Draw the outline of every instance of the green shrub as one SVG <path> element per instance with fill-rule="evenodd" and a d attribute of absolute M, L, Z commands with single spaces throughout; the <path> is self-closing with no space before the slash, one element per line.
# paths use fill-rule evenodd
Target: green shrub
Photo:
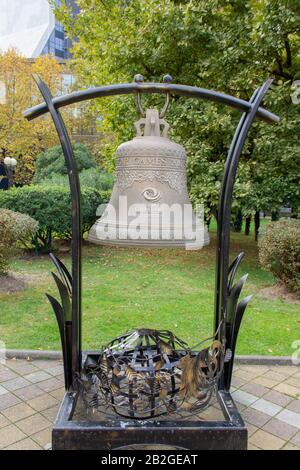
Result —
<path fill-rule="evenodd" d="M 0 274 L 6 273 L 8 268 L 8 261 L 14 249 L 17 242 L 26 247 L 30 241 L 34 236 L 38 226 L 37 221 L 24 214 L 6 209 L 0 208 Z"/>
<path fill-rule="evenodd" d="M 0 207 L 6 208 L 28 214 L 39 222 L 39 227 L 37 233 L 37 241 L 44 252 L 49 252 L 52 248 L 52 240 L 53 236 L 69 239 L 71 235 L 71 200 L 69 188 L 65 186 L 41 185 L 33 185 L 20 188 L 13 188 L 8 191 L 0 191 Z M 88 231 L 96 219 L 96 212 L 98 205 L 103 202 L 101 195 L 97 190 L 86 187 L 81 188 L 82 198 L 82 215 L 83 231 Z"/>
<path fill-rule="evenodd" d="M 52 177 L 52 175 L 67 175 L 67 169 L 63 153 L 61 146 L 55 146 L 40 154 L 37 158 L 35 164 L 35 175 L 33 181 L 35 183 L 40 183 Z M 86 169 L 96 167 L 96 164 L 89 149 L 84 144 L 76 143 L 73 147 L 74 155 L 79 173 Z"/>
<path fill-rule="evenodd" d="M 270 222 L 259 240 L 259 256 L 260 262 L 263 268 L 273 273 L 275 277 L 281 281 L 290 289 L 300 293 L 300 220 L 294 219 L 282 219 L 276 222 Z"/>
<path fill-rule="evenodd" d="M 99 191 L 107 196 L 108 193 L 110 197 L 113 186 L 114 179 L 112 175 L 105 171 L 101 171 L 97 168 L 88 168 L 90 169 L 82 170 L 79 174 L 80 183 L 82 187 L 90 187 L 95 189 Z M 42 182 L 46 184 L 58 186 L 68 186 L 68 176 L 66 175 L 54 174 L 48 179 Z"/>

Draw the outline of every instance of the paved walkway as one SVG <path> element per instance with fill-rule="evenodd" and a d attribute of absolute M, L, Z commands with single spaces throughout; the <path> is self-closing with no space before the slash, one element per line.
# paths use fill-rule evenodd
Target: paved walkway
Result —
<path fill-rule="evenodd" d="M 51 440 L 51 428 L 64 393 L 62 369 L 62 361 L 42 360 L 31 361 L 10 359 L 4 364 L 0 364 L 0 449 L 41 449 L 49 447 Z M 300 450 L 300 368 L 293 366 L 271 366 L 241 365 L 235 367 L 232 385 L 233 396 L 246 423 L 249 433 L 249 449 L 291 449 Z"/>

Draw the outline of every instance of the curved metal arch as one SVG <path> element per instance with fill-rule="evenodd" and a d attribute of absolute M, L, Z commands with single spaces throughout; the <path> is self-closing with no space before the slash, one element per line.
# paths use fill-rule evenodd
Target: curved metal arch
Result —
<path fill-rule="evenodd" d="M 237 319 L 235 316 L 230 323 L 226 325 L 226 312 L 228 293 L 229 257 L 230 231 L 230 224 L 233 190 L 239 161 L 245 141 L 259 107 L 273 80 L 269 79 L 264 83 L 262 87 L 255 91 L 250 101 L 251 105 L 251 110 L 242 116 L 231 144 L 227 157 L 219 199 L 216 264 L 215 319 L 215 329 L 222 319 L 224 320 L 219 335 L 221 340 L 226 341 L 226 336 L 232 336 L 232 330 L 236 324 L 240 325 L 242 318 Z M 233 360 L 234 358 L 234 348 L 230 360 L 225 369 L 225 376 L 222 377 L 219 386 L 222 389 L 225 384 L 227 391 L 230 387 Z M 235 337 L 239 333 L 235 326 Z M 232 343 L 235 349 L 236 338 Z"/>
<path fill-rule="evenodd" d="M 140 93 L 156 93 L 163 94 L 168 93 L 176 95 L 207 100 L 218 103 L 223 104 L 243 112 L 247 112 L 251 110 L 251 103 L 247 101 L 214 91 L 196 87 L 184 85 L 163 83 L 128 83 L 122 84 L 97 87 L 82 90 L 65 95 L 53 98 L 53 104 L 56 109 L 83 101 L 100 97 Z M 28 109 L 23 113 L 24 117 L 31 120 L 48 112 L 47 103 L 42 103 L 38 105 Z M 257 117 L 268 123 L 275 123 L 279 121 L 279 117 L 263 108 L 258 108 L 257 113 Z"/>
<path fill-rule="evenodd" d="M 34 74 L 33 77 L 44 99 L 56 129 L 61 144 L 68 172 L 71 196 L 72 212 L 72 239 L 71 243 L 72 257 L 72 290 L 71 294 L 72 300 L 72 307 L 71 344 L 65 345 L 66 349 L 70 349 L 71 364 L 68 365 L 69 374 L 65 382 L 74 385 L 74 378 L 76 374 L 80 370 L 81 364 L 81 292 L 82 276 L 81 271 L 82 269 L 81 256 L 82 223 L 81 218 L 81 197 L 79 177 L 71 143 L 65 126 L 62 118 L 59 112 L 55 107 L 53 103 L 53 98 L 46 84 L 40 79 L 38 75 Z"/>
<path fill-rule="evenodd" d="M 227 105 L 244 112 L 241 118 L 232 141 L 227 157 L 219 200 L 218 223 L 218 233 L 216 257 L 215 320 L 215 324 L 219 325 L 221 319 L 225 320 L 218 332 L 220 338 L 225 339 L 228 334 L 235 336 L 232 342 L 235 346 L 238 329 L 246 304 L 241 306 L 233 319 L 233 325 L 226 325 L 227 284 L 229 271 L 229 256 L 230 222 L 232 195 L 238 163 L 244 143 L 252 123 L 256 116 L 269 123 L 275 123 L 279 121 L 279 117 L 259 106 L 272 81 L 268 80 L 261 88 L 256 91 L 249 102 L 213 91 L 190 86 L 152 83 L 138 83 L 104 86 L 81 91 L 67 95 L 53 98 L 48 88 L 36 75 L 35 78 L 36 82 L 46 102 L 29 109 L 23 113 L 26 118 L 30 120 L 49 112 L 55 125 L 63 150 L 69 174 L 69 178 L 72 201 L 72 293 L 72 343 L 71 347 L 72 365 L 72 384 L 81 366 L 81 234 L 80 185 L 72 148 L 68 134 L 58 108 L 81 101 L 98 97 L 138 93 L 170 93 L 195 98 L 200 98 Z M 227 369 L 225 381 L 223 376 L 219 386 L 230 385 L 231 372 L 234 354 L 234 350 Z"/>

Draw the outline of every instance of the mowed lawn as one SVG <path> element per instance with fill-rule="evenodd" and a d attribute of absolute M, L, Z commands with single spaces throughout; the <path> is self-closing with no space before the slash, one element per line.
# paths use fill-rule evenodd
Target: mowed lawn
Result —
<path fill-rule="evenodd" d="M 116 336 L 134 327 L 146 327 L 171 330 L 177 335 L 192 345 L 212 334 L 213 328 L 215 257 L 215 233 L 212 232 L 210 246 L 200 251 L 170 250 L 145 250 L 103 247 L 85 244 L 83 250 L 83 346 L 88 349 L 96 349 Z M 259 295 L 260 289 L 274 284 L 273 276 L 258 268 L 257 249 L 252 235 L 247 237 L 242 234 L 232 233 L 231 258 L 242 250 L 246 251 L 246 257 L 240 268 L 239 275 L 249 272 L 249 276 L 243 294 L 255 294 L 242 321 L 237 350 L 238 354 L 291 355 L 293 351 L 292 342 L 300 339 L 300 304 L 289 303 L 276 299 L 266 300 Z M 15 293 L 0 293 L 0 340 L 4 341 L 6 348 L 51 349 L 58 350 L 60 346 L 58 331 L 54 316 L 44 293 L 57 294 L 50 273 L 53 268 L 47 256 L 36 257 L 22 256 L 14 259 L 10 269 L 27 280 L 28 286 L 25 290 Z M 70 254 L 58 254 L 66 264 L 70 267 Z"/>

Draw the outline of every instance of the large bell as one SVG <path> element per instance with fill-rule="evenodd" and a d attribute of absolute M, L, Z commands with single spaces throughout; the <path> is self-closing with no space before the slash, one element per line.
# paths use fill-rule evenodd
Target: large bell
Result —
<path fill-rule="evenodd" d="M 158 111 L 154 109 L 148 109 L 145 117 L 136 122 L 135 126 L 137 135 L 134 139 L 119 146 L 116 152 L 116 167 L 115 182 L 109 205 L 105 207 L 101 217 L 91 228 L 88 239 L 93 243 L 126 246 L 151 247 L 185 247 L 189 249 L 198 249 L 209 243 L 209 236 L 201 215 L 196 216 L 192 209 L 187 190 L 186 173 L 186 153 L 182 146 L 170 140 L 167 136 L 169 125 L 165 120 L 160 119 Z"/>

